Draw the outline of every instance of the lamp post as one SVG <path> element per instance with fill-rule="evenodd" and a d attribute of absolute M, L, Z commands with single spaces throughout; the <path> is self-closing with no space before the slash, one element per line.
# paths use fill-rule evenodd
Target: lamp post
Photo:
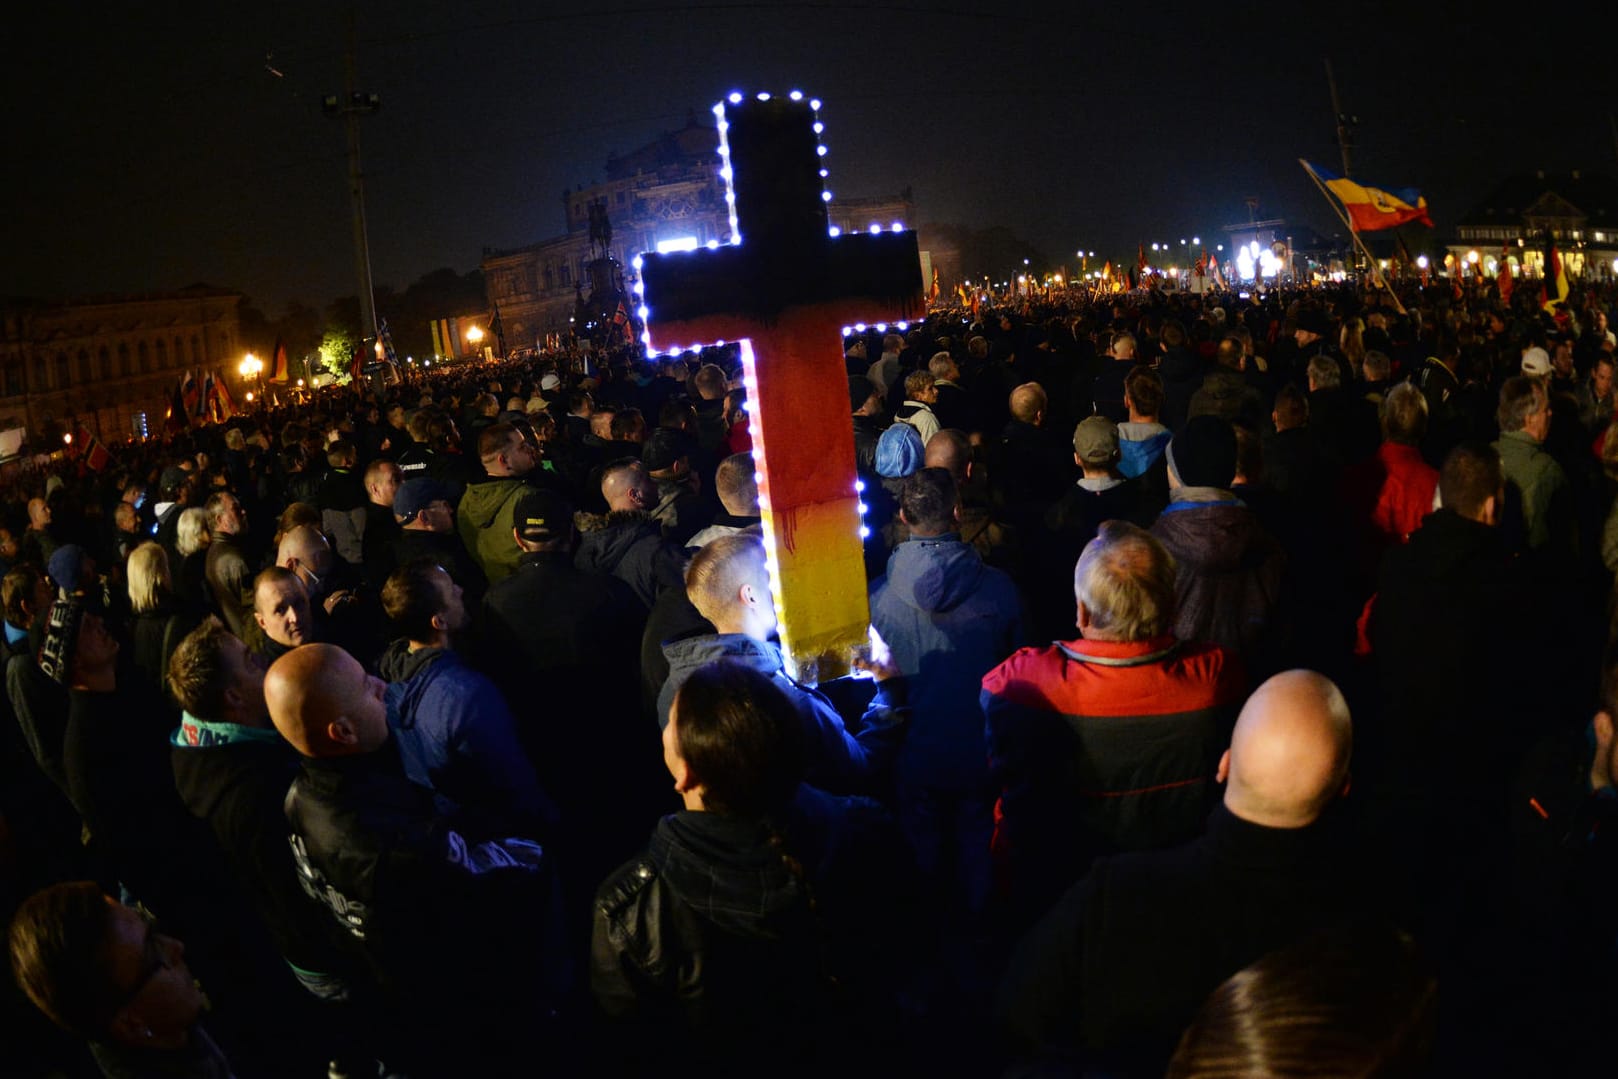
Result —
<path fill-rule="evenodd" d="M 245 356 L 238 369 L 243 378 L 250 383 L 256 383 L 260 392 L 259 395 L 262 399 L 262 382 L 261 375 L 263 368 L 263 363 L 253 354 L 249 351 Z M 246 401 L 251 403 L 254 398 L 252 393 L 248 392 L 245 397 Z"/>
<path fill-rule="evenodd" d="M 472 326 L 467 330 L 466 335 L 467 340 L 473 347 L 475 351 L 481 354 L 481 343 L 485 337 L 485 333 L 480 327 Z"/>

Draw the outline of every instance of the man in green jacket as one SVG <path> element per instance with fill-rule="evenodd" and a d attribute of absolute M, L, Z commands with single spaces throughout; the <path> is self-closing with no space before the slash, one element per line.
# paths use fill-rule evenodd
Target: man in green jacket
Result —
<path fill-rule="evenodd" d="M 1570 489 L 1563 468 L 1541 447 L 1550 428 L 1551 408 L 1545 384 L 1541 378 L 1523 375 L 1510 378 L 1501 386 L 1497 417 L 1502 436 L 1493 444 L 1501 457 L 1507 488 L 1505 527 L 1507 543 L 1517 550 L 1542 555 L 1573 555 L 1577 540 Z"/>
<path fill-rule="evenodd" d="M 516 500 L 530 487 L 528 482 L 540 461 L 539 452 L 510 423 L 497 423 L 486 428 L 478 438 L 479 456 L 489 478 L 484 482 L 469 485 L 458 505 L 457 530 L 467 550 L 478 564 L 491 584 L 514 572 L 521 554 L 513 536 L 513 513 Z"/>

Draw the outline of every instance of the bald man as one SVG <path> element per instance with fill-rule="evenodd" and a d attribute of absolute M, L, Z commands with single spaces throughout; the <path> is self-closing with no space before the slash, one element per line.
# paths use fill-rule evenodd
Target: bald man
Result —
<path fill-rule="evenodd" d="M 1347 788 L 1352 735 L 1348 706 L 1333 682 L 1311 671 L 1288 671 L 1271 678 L 1248 698 L 1216 775 L 1226 787 L 1202 837 L 1182 847 L 1102 858 L 1022 942 L 1000 990 L 1001 1019 L 1025 1042 L 1114 1062 L 1121 1073 L 1160 1074 L 1183 1029 L 1202 1001 L 1221 981 L 1264 954 L 1363 913 L 1355 861 L 1333 821 L 1332 805 Z"/>
<path fill-rule="evenodd" d="M 924 453 L 924 468 L 941 468 L 949 473 L 957 488 L 959 515 L 959 535 L 962 541 L 973 547 L 985 563 L 1006 570 L 1016 562 L 1019 553 L 1013 532 L 1005 527 L 990 510 L 975 497 L 983 486 L 972 482 L 975 477 L 972 445 L 967 435 L 961 430 L 946 428 L 940 430 L 927 441 Z M 895 547 L 911 538 L 910 530 L 903 520 L 896 518 L 886 531 Z"/>
<path fill-rule="evenodd" d="M 474 823 L 440 813 L 431 790 L 410 782 L 391 743 L 383 685 L 340 647 L 311 643 L 276 660 L 265 675 L 264 694 L 275 727 L 303 758 L 284 803 L 295 863 L 306 890 L 323 904 L 375 968 L 384 998 L 379 1005 L 398 1021 L 405 1067 L 436 1075 L 448 1067 L 440 1052 L 464 1067 L 467 1053 L 486 1065 L 485 1054 L 501 1054 L 503 1032 L 550 990 L 550 964 L 538 945 L 541 934 L 553 931 L 549 855 L 534 841 L 513 836 L 485 813 Z"/>
<path fill-rule="evenodd" d="M 649 515 L 657 500 L 657 487 L 639 460 L 628 457 L 609 464 L 603 471 L 599 487 L 610 510 L 604 527 L 583 534 L 574 560 L 578 569 L 610 574 L 628 583 L 643 606 L 649 611 L 663 589 L 683 587 L 683 556 L 678 546 L 665 541 L 660 524 Z"/>

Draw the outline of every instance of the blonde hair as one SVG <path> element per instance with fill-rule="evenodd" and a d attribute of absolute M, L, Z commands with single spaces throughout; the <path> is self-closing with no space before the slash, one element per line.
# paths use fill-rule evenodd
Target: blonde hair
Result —
<path fill-rule="evenodd" d="M 137 615 L 156 610 L 164 598 L 172 589 L 167 553 L 159 543 L 149 541 L 139 545 L 130 553 L 127 563 L 128 592 L 133 613 Z"/>
<path fill-rule="evenodd" d="M 764 545 L 760 537 L 745 532 L 719 538 L 707 544 L 694 556 L 685 576 L 687 595 L 693 605 L 708 620 L 717 624 L 731 608 L 742 585 L 767 580 Z"/>
<path fill-rule="evenodd" d="M 1086 609 L 1092 621 L 1085 634 L 1096 639 L 1129 642 L 1149 639 L 1169 632 L 1174 617 L 1176 569 L 1173 557 L 1151 533 L 1127 522 L 1113 520 L 1102 524 L 1095 539 L 1086 546 L 1075 568 L 1075 597 Z"/>
<path fill-rule="evenodd" d="M 200 507 L 191 507 L 183 510 L 177 523 L 176 534 L 176 549 L 182 557 L 187 556 L 208 546 L 212 538 L 209 518 L 206 510 Z"/>

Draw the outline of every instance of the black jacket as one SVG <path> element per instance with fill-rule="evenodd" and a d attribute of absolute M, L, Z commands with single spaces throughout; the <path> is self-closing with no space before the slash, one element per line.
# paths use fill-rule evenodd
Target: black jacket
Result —
<path fill-rule="evenodd" d="M 371 753 L 326 759 L 304 759 L 284 801 L 294 859 L 303 889 L 323 903 L 338 925 L 359 943 L 390 1000 L 420 1022 L 438 1013 L 441 1023 L 483 1006 L 504 1008 L 540 995 L 544 979 L 540 942 L 547 919 L 549 862 L 537 844 L 504 835 L 497 821 L 441 816 L 432 791 L 407 779 L 394 741 Z"/>
<path fill-rule="evenodd" d="M 272 731 L 256 731 L 231 724 L 200 723 L 188 714 L 171 737 L 171 764 L 176 788 L 189 814 L 209 825 L 231 868 L 263 920 L 281 956 L 304 970 L 332 974 L 346 973 L 355 960 L 351 952 L 341 946 L 330 917 L 302 890 L 292 856 L 283 804 L 299 763 L 296 753 Z"/>
<path fill-rule="evenodd" d="M 621 867 L 598 889 L 591 948 L 591 990 L 605 1013 L 636 1032 L 619 1044 L 636 1067 L 672 1061 L 687 1074 L 745 1074 L 767 1059 L 770 1074 L 805 1074 L 838 1059 L 854 1039 L 846 1006 L 856 997 L 881 998 L 868 969 L 894 961 L 906 938 L 896 918 L 908 900 L 908 860 L 890 818 L 873 802 L 802 788 L 777 830 L 768 821 L 700 812 L 678 812 L 660 821 L 644 854 Z M 864 1019 L 877 1019 L 878 1005 L 861 1003 Z M 789 853 L 802 869 L 794 870 L 782 856 Z M 843 990 L 833 990 L 833 975 L 843 978 Z M 861 1051 L 866 1060 L 881 1034 Z"/>
<path fill-rule="evenodd" d="M 583 533 L 575 558 L 578 569 L 611 574 L 628 584 L 644 608 L 650 610 L 658 595 L 664 588 L 684 586 L 683 558 L 678 546 L 665 542 L 659 523 L 643 514 L 632 511 L 618 511 L 609 515 L 604 529 Z"/>
<path fill-rule="evenodd" d="M 1088 876 L 1065 895 L 1018 947 L 1000 992 L 1000 1018 L 1027 1044 L 1081 1049 L 1113 1063 L 1111 1074 L 1160 1074 L 1182 1031 L 1208 994 L 1229 976 L 1269 952 L 1359 913 L 1354 868 L 1331 816 L 1301 830 L 1267 828 L 1238 818 L 1221 805 L 1214 810 L 1203 837 L 1175 849 L 1127 854 L 1097 861 Z"/>

